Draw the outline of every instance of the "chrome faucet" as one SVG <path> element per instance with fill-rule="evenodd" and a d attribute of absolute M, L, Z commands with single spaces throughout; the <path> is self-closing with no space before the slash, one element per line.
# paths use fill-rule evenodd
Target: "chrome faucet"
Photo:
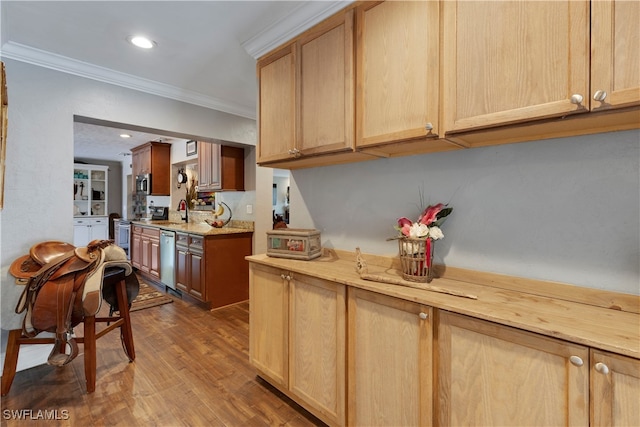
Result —
<path fill-rule="evenodd" d="M 187 224 L 188 222 L 188 204 L 185 199 L 181 199 L 179 202 L 178 208 L 177 210 L 182 214 L 182 218 Z M 182 213 L 183 211 L 184 213 L 183 215 Z"/>

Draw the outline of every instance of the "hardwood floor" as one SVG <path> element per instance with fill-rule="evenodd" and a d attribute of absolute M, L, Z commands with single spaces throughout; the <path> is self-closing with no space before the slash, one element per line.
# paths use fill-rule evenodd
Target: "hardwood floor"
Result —
<path fill-rule="evenodd" d="M 320 421 L 259 378 L 249 363 L 248 348 L 249 319 L 248 302 L 210 312 L 176 298 L 173 303 L 131 313 L 136 355 L 136 361 L 130 364 L 122 348 L 118 332 L 111 332 L 98 340 L 96 391 L 90 395 L 86 393 L 82 353 L 68 365 L 60 368 L 44 365 L 17 373 L 9 394 L 2 398 L 2 426 L 254 426 L 272 425 L 301 426 L 324 425 Z"/>

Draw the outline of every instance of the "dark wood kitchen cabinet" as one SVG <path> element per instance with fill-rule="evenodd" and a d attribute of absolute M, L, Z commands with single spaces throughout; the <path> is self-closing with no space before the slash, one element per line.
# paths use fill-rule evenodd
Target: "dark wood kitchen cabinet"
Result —
<path fill-rule="evenodd" d="M 151 174 L 151 195 L 170 195 L 171 161 L 170 163 L 171 144 L 151 141 L 132 149 L 132 174 L 134 178 L 138 175 Z"/>
<path fill-rule="evenodd" d="M 216 308 L 246 300 L 249 296 L 249 280 L 248 263 L 244 258 L 252 253 L 252 232 L 214 235 L 207 236 L 177 232 L 176 237 L 176 288 L 203 303 L 209 308 Z"/>
<path fill-rule="evenodd" d="M 202 269 L 204 268 L 203 257 L 203 237 L 181 233 L 176 233 L 176 288 L 189 294 L 198 300 L 205 301 Z"/>
<path fill-rule="evenodd" d="M 160 229 L 153 227 L 144 227 L 137 225 L 133 225 L 131 233 L 131 261 L 133 266 L 142 272 L 148 274 L 154 278 L 160 279 Z"/>

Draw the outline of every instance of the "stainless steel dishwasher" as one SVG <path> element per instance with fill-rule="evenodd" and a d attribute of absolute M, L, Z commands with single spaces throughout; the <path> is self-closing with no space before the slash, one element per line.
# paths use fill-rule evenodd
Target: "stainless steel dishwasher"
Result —
<path fill-rule="evenodd" d="M 161 258 L 160 263 L 160 279 L 163 284 L 175 290 L 175 232 L 164 230 L 162 229 L 160 239 L 160 254 Z"/>

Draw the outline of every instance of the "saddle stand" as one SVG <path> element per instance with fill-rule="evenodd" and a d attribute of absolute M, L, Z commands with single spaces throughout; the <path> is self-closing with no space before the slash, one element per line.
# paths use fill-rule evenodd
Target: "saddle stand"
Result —
<path fill-rule="evenodd" d="M 84 344 L 84 361 L 87 393 L 95 392 L 96 368 L 96 340 L 115 329 L 119 329 L 124 350 L 130 362 L 136 360 L 129 311 L 130 302 L 137 294 L 139 285 L 123 250 L 108 241 L 93 241 L 85 248 L 77 248 L 63 242 L 44 242 L 33 247 L 28 255 L 20 258 L 11 265 L 10 272 L 17 278 L 16 283 L 27 285 L 15 310 L 19 313 L 26 312 L 23 322 L 23 329 L 10 330 L 1 385 L 1 396 L 7 395 L 15 377 L 20 344 L 54 344 L 47 363 L 56 366 L 63 366 L 78 356 L 78 344 Z M 118 315 L 105 317 L 96 317 L 104 296 L 112 308 L 117 307 Z M 84 337 L 75 337 L 73 327 L 84 322 Z M 41 338 L 35 336 L 44 331 L 55 333 L 55 337 Z M 96 323 L 106 323 L 107 327 L 96 333 Z"/>

